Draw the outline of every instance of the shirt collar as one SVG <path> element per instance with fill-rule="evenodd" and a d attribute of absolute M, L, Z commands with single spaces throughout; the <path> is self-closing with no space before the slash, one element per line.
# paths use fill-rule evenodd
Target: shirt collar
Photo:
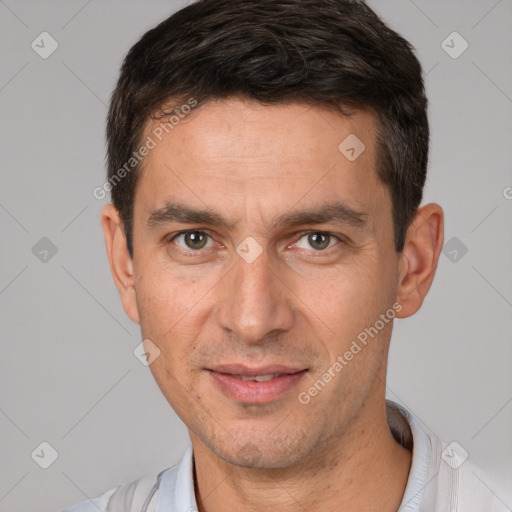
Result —
<path fill-rule="evenodd" d="M 162 476 L 155 512 L 197 512 L 197 506 L 195 498 L 193 468 L 193 451 L 190 445 L 186 451 L 179 465 L 169 469 Z"/>
<path fill-rule="evenodd" d="M 421 428 L 416 420 L 409 411 L 399 404 L 386 400 L 388 406 L 393 405 L 399 409 L 409 424 L 413 445 L 411 467 L 403 498 L 398 512 L 419 512 L 426 486 L 428 482 L 428 477 L 431 464 L 431 443 L 429 438 Z M 164 472 L 161 480 L 155 512 L 197 512 L 194 488 L 193 451 L 189 445 L 179 465 Z M 393 434 L 398 440 L 407 438 L 409 433 L 404 430 L 400 436 L 400 426 L 393 424 Z"/>
<path fill-rule="evenodd" d="M 431 465 L 431 458 L 432 448 L 430 439 L 422 429 L 417 421 L 409 411 L 397 403 L 386 400 L 386 402 L 398 408 L 407 421 L 409 425 L 412 435 L 412 457 L 411 466 L 403 498 L 399 508 L 397 512 L 419 512 L 427 484 Z M 403 436 L 408 436 L 405 432 Z"/>

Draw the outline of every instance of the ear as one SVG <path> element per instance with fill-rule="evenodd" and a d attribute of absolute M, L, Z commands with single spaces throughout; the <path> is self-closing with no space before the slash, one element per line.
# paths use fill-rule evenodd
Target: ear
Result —
<path fill-rule="evenodd" d="M 106 248 L 112 275 L 116 286 L 119 292 L 124 310 L 132 321 L 139 324 L 139 317 L 136 300 L 135 283 L 133 272 L 133 262 L 128 251 L 126 239 L 118 210 L 111 203 L 104 205 L 101 216 L 101 221 L 104 233 Z"/>
<path fill-rule="evenodd" d="M 413 315 L 419 310 L 428 292 L 433 281 L 444 240 L 444 216 L 442 208 L 438 204 L 430 203 L 419 209 L 407 231 L 405 244 L 400 258 L 397 300 L 402 306 L 402 310 L 397 311 L 396 317 L 403 318 Z"/>

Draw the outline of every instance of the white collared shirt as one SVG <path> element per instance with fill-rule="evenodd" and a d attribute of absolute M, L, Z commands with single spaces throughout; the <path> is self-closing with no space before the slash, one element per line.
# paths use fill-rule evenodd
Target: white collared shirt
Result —
<path fill-rule="evenodd" d="M 509 490 L 502 489 L 468 459 L 463 451 L 455 444 L 448 446 L 436 436 L 425 432 L 411 413 L 402 406 L 395 404 L 408 421 L 412 436 L 413 445 L 411 466 L 405 492 L 398 512 L 510 512 L 512 508 L 512 482 Z M 169 468 L 162 473 L 159 487 L 154 496 L 156 503 L 155 512 L 197 512 L 194 489 L 193 464 L 193 454 L 192 447 L 188 447 L 179 465 Z M 107 502 L 119 486 L 92 500 L 86 500 L 62 512 L 106 512 Z"/>

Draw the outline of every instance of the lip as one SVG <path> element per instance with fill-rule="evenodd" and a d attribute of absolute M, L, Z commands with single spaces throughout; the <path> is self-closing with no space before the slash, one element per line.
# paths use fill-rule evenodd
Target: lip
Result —
<path fill-rule="evenodd" d="M 235 375 L 241 375 L 252 376 L 270 374 L 293 374 L 303 370 L 303 367 L 294 367 L 283 365 L 275 364 L 257 367 L 252 367 L 241 364 L 223 364 L 208 368 L 208 370 L 220 373 Z"/>
<path fill-rule="evenodd" d="M 217 386 L 225 395 L 238 402 L 249 404 L 266 404 L 277 400 L 302 380 L 308 369 L 275 364 L 255 368 L 239 364 L 232 364 L 228 365 L 221 365 L 206 369 Z M 270 380 L 261 382 L 241 380 L 238 376 L 242 375 L 247 376 L 268 375 L 271 374 L 280 374 Z"/>

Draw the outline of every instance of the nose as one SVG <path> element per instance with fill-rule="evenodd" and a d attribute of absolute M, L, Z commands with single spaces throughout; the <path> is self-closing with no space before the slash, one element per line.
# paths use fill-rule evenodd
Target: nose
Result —
<path fill-rule="evenodd" d="M 276 270 L 271 268 L 267 252 L 265 249 L 257 259 L 249 263 L 241 258 L 236 259 L 233 268 L 222 281 L 220 304 L 218 308 L 218 322 L 222 328 L 235 334 L 240 339 L 250 344 L 263 343 L 270 334 L 275 335 L 279 331 L 286 331 L 291 329 L 294 319 L 292 300 L 293 294 L 283 282 Z"/>

